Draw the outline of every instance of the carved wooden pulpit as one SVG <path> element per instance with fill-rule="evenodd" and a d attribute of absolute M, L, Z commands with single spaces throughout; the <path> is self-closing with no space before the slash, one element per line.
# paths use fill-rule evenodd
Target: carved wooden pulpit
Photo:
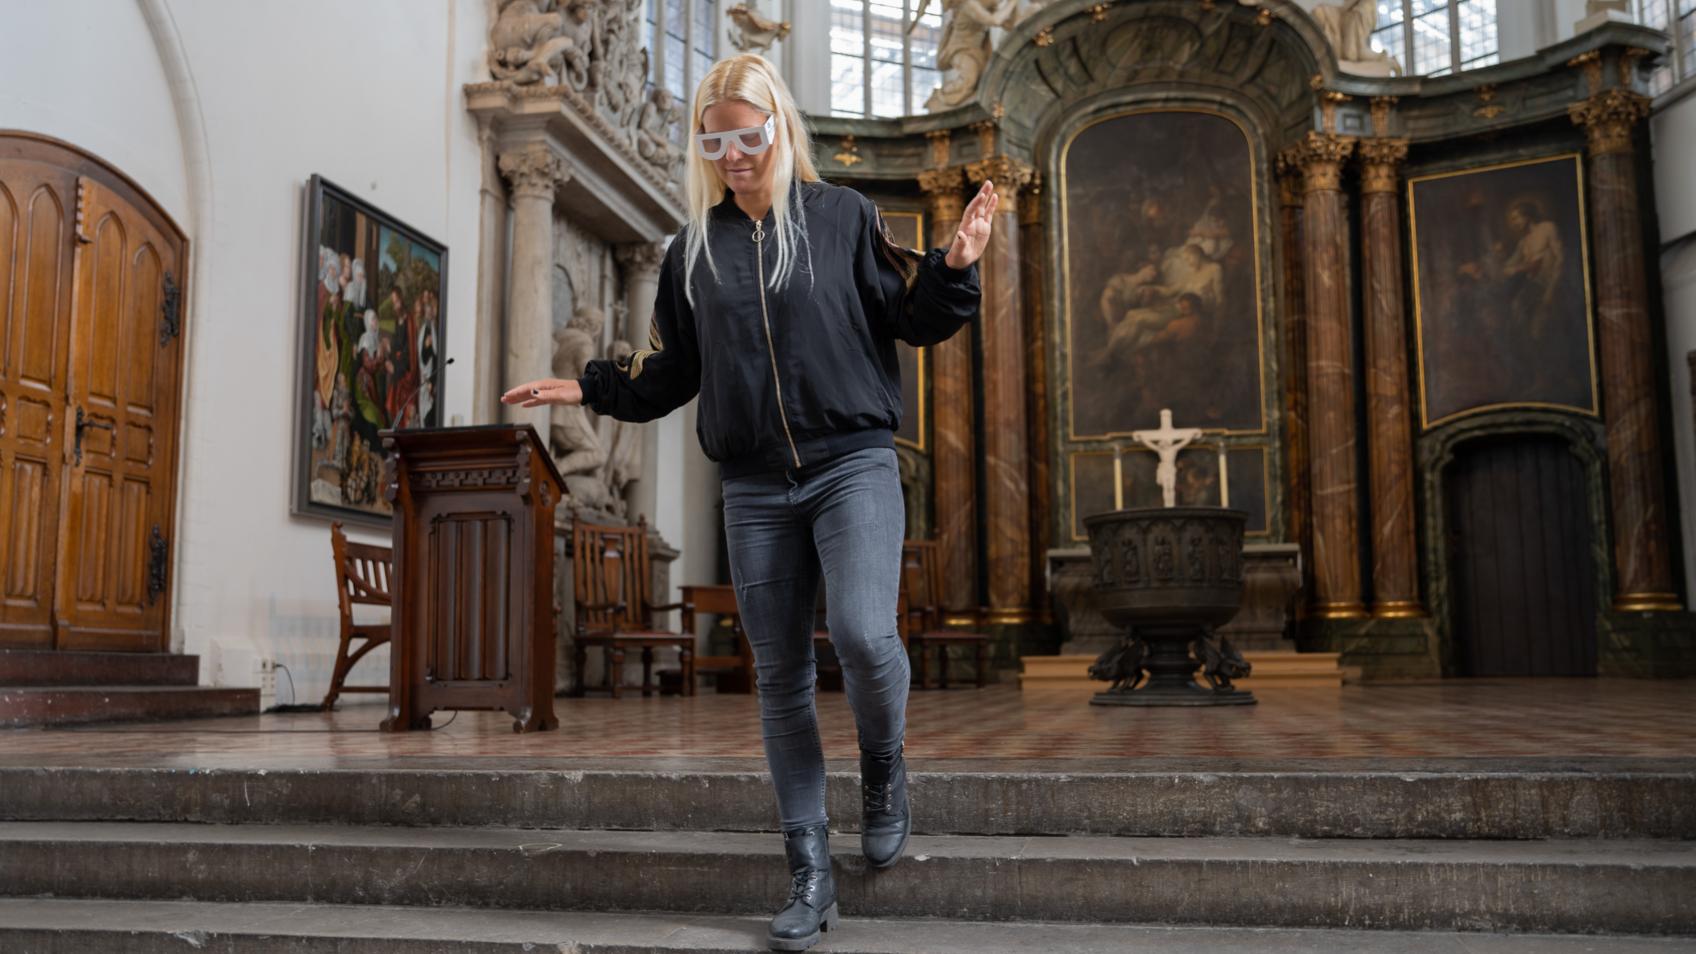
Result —
<path fill-rule="evenodd" d="M 497 709 L 513 714 L 515 732 L 558 727 L 553 708 L 555 657 L 553 514 L 565 486 L 535 429 L 526 424 L 388 431 L 381 432 L 386 452 L 385 491 L 394 511 L 390 704 L 383 730 L 429 729 L 431 712 L 440 709 Z"/>

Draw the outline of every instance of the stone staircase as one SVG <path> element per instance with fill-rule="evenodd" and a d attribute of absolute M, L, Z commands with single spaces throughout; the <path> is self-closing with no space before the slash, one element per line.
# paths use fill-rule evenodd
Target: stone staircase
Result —
<path fill-rule="evenodd" d="M 259 713 L 259 690 L 198 687 L 198 657 L 172 654 L 28 650 L 0 650 L 0 728 L 61 725 L 93 722 L 147 720 L 255 714 Z"/>
<path fill-rule="evenodd" d="M 850 832 L 833 837 L 844 922 L 817 951 L 1666 951 L 1695 949 L 1696 890 L 1696 766 L 1683 760 L 1490 761 L 1357 766 L 1317 763 L 1184 764 L 1129 761 L 1114 767 L 918 764 L 912 780 L 919 828 L 901 865 L 868 872 Z M 440 759 L 325 768 L 278 765 L 253 769 L 12 766 L 0 759 L 0 951 L 519 951 L 762 951 L 764 922 L 788 885 L 764 775 L 747 763 L 605 761 L 484 769 L 437 768 Z M 853 773 L 831 773 L 831 814 L 849 829 L 858 818 Z"/>

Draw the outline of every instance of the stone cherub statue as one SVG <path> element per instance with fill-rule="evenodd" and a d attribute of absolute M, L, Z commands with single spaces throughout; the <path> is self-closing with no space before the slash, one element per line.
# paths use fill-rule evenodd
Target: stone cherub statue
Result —
<path fill-rule="evenodd" d="M 792 25 L 788 22 L 766 19 L 748 2 L 742 2 L 725 9 L 725 15 L 733 24 L 730 34 L 732 45 L 740 51 L 768 52 L 774 42 L 784 39 L 789 33 Z"/>
<path fill-rule="evenodd" d="M 1344 72 L 1368 75 L 1402 75 L 1401 64 L 1389 54 L 1372 48 L 1370 40 L 1377 23 L 1377 8 L 1375 0 L 1344 0 L 1340 3 L 1323 3 L 1316 6 L 1311 12 L 1339 60 L 1339 68 Z"/>
<path fill-rule="evenodd" d="M 973 96 L 992 52 L 991 30 L 1004 27 L 1016 6 L 1015 0 L 942 0 L 943 27 L 938 44 L 937 63 L 943 74 L 943 80 L 925 103 L 929 111 L 941 111 L 969 101 Z M 929 2 L 925 1 L 912 21 L 916 24 Z"/>
<path fill-rule="evenodd" d="M 567 84 L 579 91 L 588 84 L 593 29 L 587 0 L 570 0 L 563 10 L 553 10 L 553 0 L 501 0 L 500 12 L 490 31 L 489 67 L 494 78 L 522 85 L 538 84 L 551 85 Z"/>
<path fill-rule="evenodd" d="M 675 178 L 685 158 L 682 148 L 670 137 L 669 130 L 683 119 L 682 108 L 671 92 L 663 86 L 653 90 L 642 107 L 633 136 L 638 155 L 668 178 Z"/>
<path fill-rule="evenodd" d="M 596 429 L 590 424 L 587 411 L 581 405 L 551 407 L 550 436 L 551 450 L 572 499 L 581 504 L 606 509 L 611 498 L 601 478 L 601 470 L 608 457 Z M 566 325 L 555 332 L 553 370 L 556 377 L 570 379 L 579 378 L 589 360 L 597 356 L 605 320 L 600 308 L 584 305 L 576 308 Z"/>

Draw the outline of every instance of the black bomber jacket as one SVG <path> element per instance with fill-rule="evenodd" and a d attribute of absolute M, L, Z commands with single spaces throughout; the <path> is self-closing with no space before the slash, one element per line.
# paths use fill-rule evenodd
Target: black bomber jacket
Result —
<path fill-rule="evenodd" d="M 921 347 L 945 341 L 979 312 L 980 292 L 976 265 L 960 271 L 945 264 L 943 247 L 920 254 L 891 241 L 874 204 L 853 189 L 820 182 L 797 184 L 811 249 L 812 276 L 802 247 L 785 288 L 762 286 L 758 275 L 771 276 L 776 256 L 772 213 L 759 226 L 736 206 L 730 191 L 710 215 L 708 235 L 718 279 L 702 259 L 693 270 L 693 308 L 685 294 L 684 240 L 680 233 L 664 255 L 648 347 L 622 360 L 591 360 L 580 379 L 584 404 L 598 413 L 634 423 L 659 418 L 700 394 L 697 430 L 702 449 L 729 476 L 804 468 L 862 448 L 891 445 L 903 411 L 896 340 Z"/>

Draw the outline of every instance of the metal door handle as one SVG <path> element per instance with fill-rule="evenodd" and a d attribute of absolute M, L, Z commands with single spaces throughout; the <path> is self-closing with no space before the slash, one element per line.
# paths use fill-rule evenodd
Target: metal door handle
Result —
<path fill-rule="evenodd" d="M 74 451 L 75 463 L 80 464 L 82 460 L 82 442 L 84 431 L 88 429 L 104 429 L 110 431 L 115 431 L 115 423 L 107 422 L 98 422 L 86 415 L 84 409 L 79 405 L 76 409 Z"/>

